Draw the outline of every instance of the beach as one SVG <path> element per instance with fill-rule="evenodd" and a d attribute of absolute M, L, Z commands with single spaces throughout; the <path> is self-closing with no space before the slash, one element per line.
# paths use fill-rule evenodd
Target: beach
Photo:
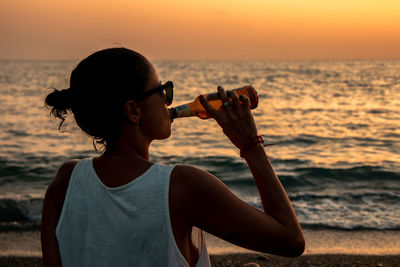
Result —
<path fill-rule="evenodd" d="M 259 253 L 241 248 L 233 245 L 208 234 L 206 236 L 207 244 L 212 266 L 240 266 L 246 263 L 253 262 L 260 264 L 260 266 L 400 266 L 400 231 L 367 231 L 369 230 L 357 231 L 319 230 L 310 230 L 306 229 L 304 232 L 306 241 L 306 249 L 303 256 L 295 258 L 288 258 Z M 36 231 L 27 231 L 15 232 L 0 232 L 0 266 L 41 266 L 40 232 Z"/>
<path fill-rule="evenodd" d="M 327 254 L 317 255 L 306 255 L 293 259 L 267 255 L 253 254 L 244 254 L 241 253 L 237 254 L 211 255 L 211 266 L 241 266 L 247 263 L 257 263 L 261 266 L 343 266 L 400 266 L 400 255 L 395 255 L 376 256 L 374 255 L 336 255 L 332 254 L 326 255 Z M 0 257 L 0 266 L 42 266 L 41 257 Z"/>

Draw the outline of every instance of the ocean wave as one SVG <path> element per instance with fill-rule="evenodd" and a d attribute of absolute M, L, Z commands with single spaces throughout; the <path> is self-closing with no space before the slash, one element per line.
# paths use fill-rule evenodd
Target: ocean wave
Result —
<path fill-rule="evenodd" d="M 400 182 L 400 173 L 389 170 L 382 166 L 373 166 L 367 165 L 353 166 L 346 168 L 306 167 L 312 164 L 308 161 L 299 159 L 289 159 L 271 158 L 272 165 L 277 166 L 276 170 L 279 178 L 285 187 L 300 186 L 312 186 L 328 181 L 338 183 L 345 182 L 370 181 L 384 181 L 388 182 L 393 181 Z M 215 175 L 228 185 L 244 185 L 253 184 L 253 179 L 245 161 L 235 157 L 229 157 L 219 156 L 217 157 L 203 157 L 199 158 L 193 157 L 160 157 L 154 159 L 167 164 L 178 164 L 182 163 L 196 166 L 206 170 Z"/>
<path fill-rule="evenodd" d="M 12 182 L 23 181 L 27 182 L 32 181 L 45 181 L 50 179 L 55 173 L 53 168 L 40 164 L 29 163 L 25 164 L 22 162 L 13 161 L 5 160 L 0 159 L 0 186 Z"/>
<path fill-rule="evenodd" d="M 384 203 L 391 204 L 400 203 L 400 193 L 386 192 L 380 192 L 382 191 L 374 192 L 370 191 L 368 192 L 346 192 L 341 194 L 337 192 L 328 194 L 326 193 L 302 193 L 292 194 L 290 198 L 292 201 L 299 202 L 301 201 L 310 202 L 327 200 L 336 201 L 334 202 L 341 201 L 345 201 L 351 203 L 362 204 L 366 204 L 372 199 L 380 203 Z"/>
<path fill-rule="evenodd" d="M 355 136 L 345 136 L 341 137 L 325 136 L 321 136 L 309 134 L 300 134 L 293 136 L 288 136 L 272 135 L 268 136 L 269 140 L 275 143 L 274 144 L 283 146 L 290 145 L 302 146 L 307 145 L 324 144 L 328 144 L 332 143 L 337 144 L 348 144 L 352 146 L 375 147 L 389 147 L 400 144 L 399 143 L 397 134 L 390 133 L 383 136 L 386 138 L 381 138 L 377 137 L 375 138 Z M 343 126 L 349 129 L 353 129 L 368 128 L 368 125 L 364 124 L 355 124 L 349 123 L 347 124 L 343 124 Z"/>
<path fill-rule="evenodd" d="M 305 192 L 289 192 L 289 196 L 300 222 L 304 228 L 315 229 L 360 230 L 400 230 L 400 208 L 398 204 L 400 200 L 400 193 L 378 191 L 374 192 L 372 189 L 367 192 L 357 191 L 356 192 L 348 190 L 344 192 L 337 191 L 335 192 L 317 192 L 313 193 Z M 0 199 L 0 231 L 25 231 L 36 230 L 40 229 L 41 209 L 44 199 L 37 198 L 33 199 Z M 248 186 L 255 187 L 254 181 L 240 181 L 234 181 L 229 185 L 235 192 L 243 185 L 248 188 Z M 248 203 L 262 210 L 260 198 L 252 196 Z"/>
<path fill-rule="evenodd" d="M 314 162 L 304 159 L 288 159 L 276 157 L 271 157 L 272 164 L 275 168 L 280 179 L 285 186 L 317 185 L 322 182 L 330 181 L 335 183 L 346 182 L 367 181 L 372 182 L 376 181 L 395 182 L 400 183 L 400 174 L 395 167 L 391 165 L 396 163 L 388 161 L 383 162 L 384 165 L 356 165 L 344 162 L 340 162 L 337 168 L 332 167 L 312 166 Z M 43 156 L 27 154 L 17 160 L 4 158 L 0 157 L 0 185 L 18 182 L 36 182 L 41 181 L 46 182 L 51 180 L 59 167 L 67 158 L 60 156 L 41 155 Z M 251 173 L 245 161 L 239 157 L 227 156 L 193 157 L 175 156 L 152 156 L 151 160 L 169 165 L 182 164 L 189 164 L 206 170 L 215 175 L 223 181 L 234 183 L 242 183 L 247 179 L 246 183 L 252 180 Z M 303 136 L 295 142 L 313 143 L 312 137 Z"/>
<path fill-rule="evenodd" d="M 29 222 L 36 222 L 40 221 L 43 202 L 43 199 L 39 198 L 14 199 L 8 198 L 0 199 L 0 222 L 20 222 L 24 223 Z"/>
<path fill-rule="evenodd" d="M 316 185 L 327 180 L 339 183 L 344 182 L 355 182 L 359 181 L 370 182 L 376 181 L 379 182 L 395 182 L 400 183 L 400 173 L 389 169 L 383 166 L 360 165 L 356 166 L 350 166 L 346 168 L 308 167 L 311 163 L 307 160 L 295 159 L 289 159 L 271 158 L 272 165 L 276 167 L 277 174 L 282 182 L 285 186 Z M 207 170 L 214 174 L 228 184 L 251 184 L 253 179 L 245 161 L 234 157 L 204 157 L 200 158 L 190 157 L 163 157 L 158 159 L 168 164 L 173 164 L 184 163 L 197 166 Z"/>
<path fill-rule="evenodd" d="M 300 223 L 303 229 L 320 230 L 334 230 L 349 231 L 353 231 L 374 230 L 396 230 L 394 231 L 400 230 L 400 224 L 394 226 L 386 225 L 382 225 L 375 227 L 371 227 L 360 224 L 355 225 L 353 224 L 344 224 L 340 225 L 334 224 L 330 224 L 312 223 Z"/>
<path fill-rule="evenodd" d="M 0 186 L 6 184 L 6 183 L 25 182 L 50 181 L 54 176 L 57 170 L 61 165 L 64 162 L 70 159 L 77 158 L 83 158 L 93 156 L 93 151 L 80 151 L 75 153 L 75 155 L 69 155 L 69 157 L 43 152 L 39 154 L 27 153 L 21 152 L 17 154 L 9 155 L 0 155 Z"/>
<path fill-rule="evenodd" d="M 359 166 L 348 168 L 321 168 L 317 167 L 299 168 L 295 168 L 293 171 L 299 179 L 302 177 L 314 180 L 322 180 L 328 179 L 331 181 L 343 182 L 344 181 L 393 181 L 400 182 L 400 173 L 387 170 L 379 166 L 370 166 L 367 165 L 363 166 Z"/>
<path fill-rule="evenodd" d="M 33 231 L 40 231 L 41 227 L 41 223 L 39 222 L 16 222 L 18 221 L 10 222 L 1 222 L 0 220 L 0 232 L 10 232 L 10 231 L 14 232 Z"/>
<path fill-rule="evenodd" d="M 400 209 L 398 205 L 400 201 L 400 173 L 386 170 L 380 166 L 361 166 L 346 168 L 328 168 L 306 167 L 309 163 L 303 160 L 295 159 L 279 159 L 272 159 L 274 165 L 280 166 L 278 172 L 279 178 L 287 191 L 302 225 L 307 228 L 311 228 L 351 230 L 372 229 L 384 230 L 400 228 Z M 190 164 L 209 171 L 218 177 L 237 194 L 250 204 L 262 209 L 261 201 L 258 196 L 256 185 L 244 160 L 234 157 L 207 157 L 201 158 L 168 156 L 166 157 L 155 157 L 156 161 L 171 165 L 183 163 Z M 40 228 L 41 211 L 43 199 L 39 197 L 27 197 L 6 198 L 0 199 L 0 231 L 23 231 Z"/>

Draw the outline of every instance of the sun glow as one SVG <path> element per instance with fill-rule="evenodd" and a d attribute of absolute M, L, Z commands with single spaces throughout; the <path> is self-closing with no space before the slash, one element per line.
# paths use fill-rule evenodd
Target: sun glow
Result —
<path fill-rule="evenodd" d="M 400 36 L 400 1 L 358 1 L 321 1 L 313 0 L 293 1 L 245 0 L 217 1 L 150 0 L 145 2 L 124 0 L 112 1 L 74 0 L 70 1 L 28 0 L 19 1 L 3 0 L 0 5 L 0 58 L 32 58 L 49 59 L 74 58 L 108 46 L 123 45 L 139 50 L 155 59 L 328 59 L 340 59 L 399 58 Z"/>

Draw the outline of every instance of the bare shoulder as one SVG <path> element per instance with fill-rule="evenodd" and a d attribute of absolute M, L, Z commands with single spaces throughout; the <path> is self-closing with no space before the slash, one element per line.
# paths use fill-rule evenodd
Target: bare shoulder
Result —
<path fill-rule="evenodd" d="M 203 170 L 194 166 L 181 164 L 183 165 L 176 165 L 171 174 L 171 184 L 176 186 L 185 187 L 186 190 L 190 190 L 192 193 L 206 188 L 210 189 L 216 186 L 221 187 L 219 186 L 225 187 L 224 183 L 223 183 L 216 177 L 212 174 L 205 170 Z"/>
<path fill-rule="evenodd" d="M 177 197 L 178 203 L 186 203 L 179 205 L 184 205 L 183 209 L 190 215 L 188 216 L 196 217 L 203 211 L 207 209 L 209 210 L 214 208 L 221 204 L 228 205 L 233 202 L 236 202 L 238 199 L 222 181 L 212 174 L 206 171 L 191 165 L 177 165 L 171 174 L 171 192 L 174 197 Z"/>
<path fill-rule="evenodd" d="M 50 186 L 54 188 L 55 189 L 59 189 L 65 187 L 65 185 L 68 186 L 69 180 L 72 172 L 75 166 L 79 161 L 78 159 L 74 159 L 66 162 L 61 165 L 56 174 Z"/>
<path fill-rule="evenodd" d="M 178 175 L 193 174 L 191 173 L 198 172 L 204 172 L 204 171 L 194 166 L 185 164 L 177 164 L 173 170 L 173 174 Z"/>

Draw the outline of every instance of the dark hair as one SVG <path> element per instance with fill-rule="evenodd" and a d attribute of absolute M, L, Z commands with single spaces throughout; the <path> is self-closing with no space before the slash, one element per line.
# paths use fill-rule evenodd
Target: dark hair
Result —
<path fill-rule="evenodd" d="M 120 135 L 120 128 L 126 119 L 124 113 L 124 105 L 128 99 L 134 99 L 143 92 L 145 87 L 149 80 L 151 64 L 145 57 L 134 51 L 124 48 L 109 48 L 92 54 L 80 62 L 71 73 L 70 82 L 70 88 L 66 89 L 60 91 L 56 89 L 48 95 L 45 100 L 45 106 L 51 109 L 50 114 L 60 119 L 59 131 L 66 117 L 66 116 L 72 112 L 77 123 L 84 133 L 93 138 L 93 142 L 97 151 L 95 143 L 103 145 L 105 147 L 111 146 Z"/>

